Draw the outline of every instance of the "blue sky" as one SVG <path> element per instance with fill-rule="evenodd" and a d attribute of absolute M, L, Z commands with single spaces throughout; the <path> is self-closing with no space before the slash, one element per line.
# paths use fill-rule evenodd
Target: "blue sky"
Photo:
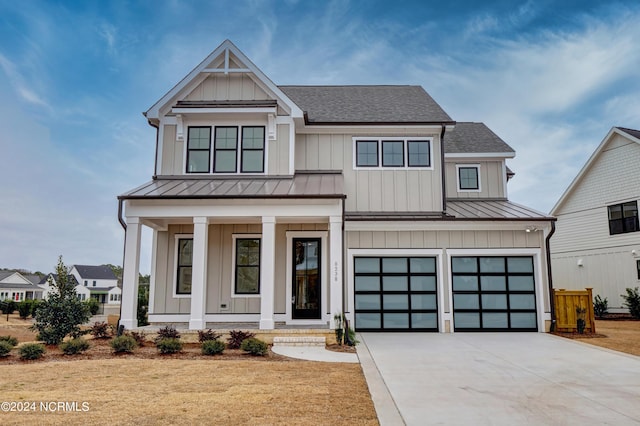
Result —
<path fill-rule="evenodd" d="M 518 152 L 509 165 L 517 174 L 509 185 L 511 199 L 547 213 L 612 125 L 640 129 L 640 6 L 636 2 L 556 1 L 293 1 L 30 1 L 0 0 L 0 217 L 0 266 L 51 271 L 60 253 L 68 264 L 122 264 L 123 231 L 117 220 L 117 195 L 148 181 L 152 174 L 155 133 L 141 114 L 228 37 L 277 84 L 421 84 L 456 121 L 483 121 Z M 149 236 L 146 232 L 140 270 L 149 271 Z"/>

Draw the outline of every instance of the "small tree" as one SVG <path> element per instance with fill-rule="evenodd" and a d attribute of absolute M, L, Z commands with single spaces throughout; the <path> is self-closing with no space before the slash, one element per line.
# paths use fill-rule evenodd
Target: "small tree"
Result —
<path fill-rule="evenodd" d="M 77 335 L 80 330 L 80 325 L 87 322 L 91 316 L 86 304 L 78 299 L 73 283 L 69 279 L 69 270 L 64 264 L 60 255 L 56 269 L 57 278 L 55 282 L 50 277 L 49 282 L 51 290 L 47 298 L 39 306 L 35 316 L 35 323 L 32 328 L 38 332 L 42 341 L 50 345 L 57 345 L 69 334 Z"/>
<path fill-rule="evenodd" d="M 631 315 L 635 318 L 640 319 L 640 296 L 639 287 L 632 288 L 626 288 L 626 295 L 620 295 L 625 301 L 624 305 L 628 308 Z"/>

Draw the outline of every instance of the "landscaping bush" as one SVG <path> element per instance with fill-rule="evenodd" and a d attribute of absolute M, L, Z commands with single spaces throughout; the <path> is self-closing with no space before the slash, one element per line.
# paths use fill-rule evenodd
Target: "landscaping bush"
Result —
<path fill-rule="evenodd" d="M 230 336 L 228 340 L 227 347 L 230 349 L 239 349 L 243 341 L 249 338 L 252 338 L 256 335 L 253 333 L 236 330 L 232 330 L 229 332 Z"/>
<path fill-rule="evenodd" d="M 0 341 L 0 357 L 8 356 L 12 349 L 13 349 L 14 345 L 11 345 L 9 342 L 5 341 Z M 203 352 L 204 354 L 204 349 Z"/>
<path fill-rule="evenodd" d="M 99 339 L 105 339 L 110 337 L 111 331 L 109 324 L 105 322 L 95 322 L 91 327 L 90 332 L 94 338 Z"/>
<path fill-rule="evenodd" d="M 11 345 L 12 346 L 17 346 L 18 342 L 17 338 L 10 336 L 0 336 L 0 342 L 5 342 Z"/>
<path fill-rule="evenodd" d="M 225 343 L 221 341 L 213 339 L 214 340 L 206 340 L 202 342 L 202 354 L 207 355 L 213 355 L 220 354 L 224 351 L 225 347 Z"/>
<path fill-rule="evenodd" d="M 59 347 L 65 355 L 73 355 L 81 353 L 87 350 L 90 346 L 89 342 L 87 342 L 84 338 L 80 337 L 79 338 L 75 338 L 65 342 L 61 343 Z"/>
<path fill-rule="evenodd" d="M 251 355 L 258 356 L 265 356 L 268 351 L 268 345 L 264 342 L 255 338 L 251 337 L 244 340 L 241 345 L 241 349 L 246 352 L 250 353 Z"/>
<path fill-rule="evenodd" d="M 625 301 L 624 305 L 628 308 L 631 315 L 635 318 L 640 319 L 640 297 L 639 288 L 635 287 L 634 289 L 626 288 L 626 295 L 620 295 Z"/>
<path fill-rule="evenodd" d="M 130 336 L 136 341 L 137 345 L 141 347 L 145 345 L 146 341 L 146 335 L 144 331 L 138 331 L 140 332 L 134 331 L 128 331 L 126 335 Z"/>
<path fill-rule="evenodd" d="M 31 317 L 34 318 L 36 317 L 36 313 L 40 306 L 42 301 L 38 299 L 36 299 L 31 301 Z"/>
<path fill-rule="evenodd" d="M 213 341 L 218 340 L 221 336 L 221 334 L 216 333 L 211 329 L 207 329 L 209 330 L 202 330 L 198 331 L 198 341 L 201 343 L 208 341 Z"/>
<path fill-rule="evenodd" d="M 20 318 L 25 319 L 31 314 L 31 310 L 32 306 L 30 300 L 25 300 L 18 303 L 18 311 Z"/>
<path fill-rule="evenodd" d="M 0 310 L 1 310 L 3 314 L 7 315 L 12 314 L 16 309 L 16 302 L 10 299 L 6 299 L 0 302 Z"/>
<path fill-rule="evenodd" d="M 100 309 L 100 304 L 97 299 L 91 297 L 84 302 L 86 305 L 91 315 L 92 316 L 97 315 Z"/>
<path fill-rule="evenodd" d="M 135 350 L 138 345 L 136 341 L 132 336 L 128 335 L 122 335 L 114 338 L 110 343 L 114 353 L 131 353 Z"/>
<path fill-rule="evenodd" d="M 179 332 L 172 326 L 166 326 L 158 330 L 157 335 L 155 339 L 156 344 L 157 343 L 162 340 L 167 339 L 179 339 L 181 336 Z"/>
<path fill-rule="evenodd" d="M 19 349 L 19 354 L 21 359 L 26 360 L 33 360 L 41 358 L 44 354 L 46 350 L 44 345 L 35 343 L 31 343 L 23 345 Z"/>
<path fill-rule="evenodd" d="M 607 314 L 608 308 L 608 302 L 607 298 L 602 299 L 598 294 L 594 299 L 594 313 L 597 318 L 602 318 Z"/>
<path fill-rule="evenodd" d="M 180 352 L 182 349 L 182 342 L 177 338 L 165 338 L 156 342 L 157 350 L 162 354 L 170 354 Z"/>

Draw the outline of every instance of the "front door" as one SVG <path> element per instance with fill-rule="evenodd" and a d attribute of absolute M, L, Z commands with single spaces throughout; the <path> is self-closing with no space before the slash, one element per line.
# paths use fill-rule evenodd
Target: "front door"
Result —
<path fill-rule="evenodd" d="M 293 238 L 293 262 L 292 319 L 321 319 L 321 273 L 320 268 L 322 263 L 321 258 L 321 242 L 320 238 Z"/>

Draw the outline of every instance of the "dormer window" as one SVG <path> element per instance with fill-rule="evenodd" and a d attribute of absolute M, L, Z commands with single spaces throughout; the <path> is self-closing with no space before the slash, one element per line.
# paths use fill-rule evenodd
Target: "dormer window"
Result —
<path fill-rule="evenodd" d="M 460 192 L 479 192 L 481 188 L 480 185 L 480 176 L 479 172 L 480 166 L 478 165 L 469 165 L 465 164 L 463 165 L 456 165 L 457 172 L 458 190 Z"/>
<path fill-rule="evenodd" d="M 186 173 L 218 173 L 223 174 L 246 173 L 264 173 L 265 151 L 265 126 L 222 126 L 208 127 L 194 126 L 189 128 L 187 145 L 186 166 Z M 211 149 L 211 142 L 212 128 L 213 130 L 213 149 Z M 241 139 L 239 144 L 239 135 Z"/>

